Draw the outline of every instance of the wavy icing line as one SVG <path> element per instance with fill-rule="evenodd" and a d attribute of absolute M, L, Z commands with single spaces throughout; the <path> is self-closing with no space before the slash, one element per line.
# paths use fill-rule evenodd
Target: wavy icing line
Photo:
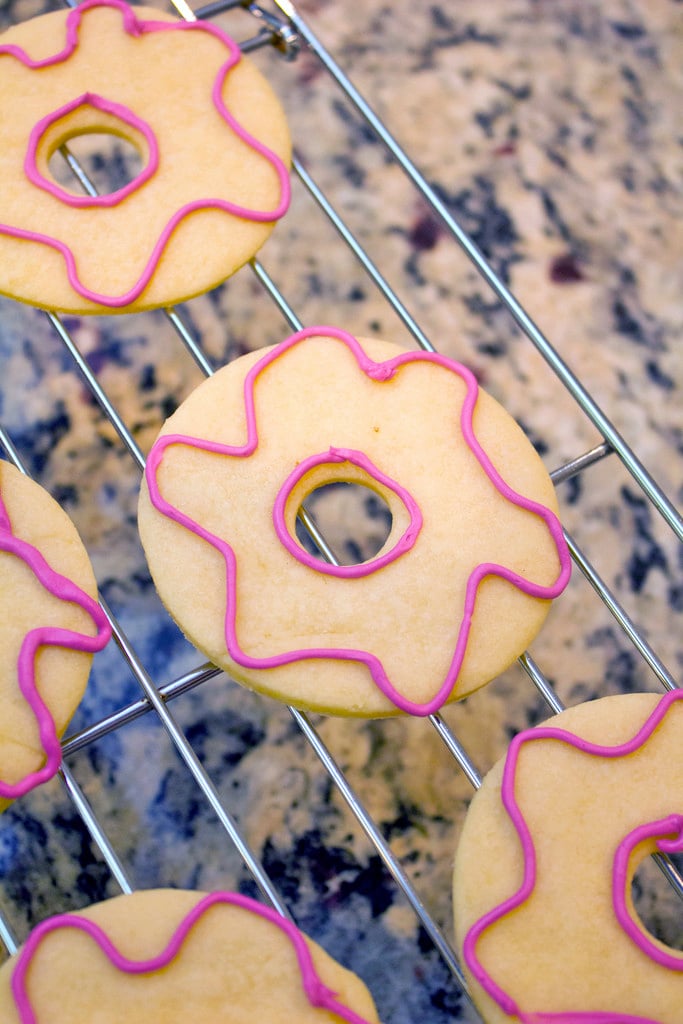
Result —
<path fill-rule="evenodd" d="M 524 1024 L 661 1024 L 652 1018 L 611 1012 L 523 1012 L 512 997 L 496 984 L 477 956 L 476 945 L 483 933 L 524 903 L 532 895 L 536 882 L 536 859 L 534 843 L 514 793 L 517 766 L 522 748 L 528 742 L 547 739 L 560 741 L 588 754 L 615 759 L 631 754 L 643 747 L 676 701 L 683 701 L 683 690 L 674 690 L 664 695 L 644 724 L 629 741 L 613 746 L 600 745 L 585 740 L 565 730 L 550 726 L 535 727 L 519 733 L 511 742 L 505 762 L 501 792 L 502 803 L 516 830 L 522 847 L 524 867 L 522 884 L 516 893 L 484 915 L 469 928 L 463 944 L 464 959 L 472 974 L 492 999 L 510 1016 L 515 1016 Z M 683 852 L 683 815 L 671 815 L 666 819 L 638 827 L 623 840 L 616 853 L 613 865 L 612 892 L 614 912 L 619 924 L 631 940 L 648 957 L 668 969 L 683 970 L 683 957 L 674 958 L 651 942 L 631 916 L 626 906 L 625 889 L 629 856 L 637 844 L 654 836 L 661 837 L 657 844 L 661 852 Z"/>
<path fill-rule="evenodd" d="M 0 798 L 14 800 L 53 777 L 58 771 L 61 761 L 61 747 L 52 715 L 41 697 L 36 684 L 35 671 L 36 658 L 41 647 L 60 647 L 92 654 L 102 649 L 107 643 L 111 634 L 111 628 L 101 606 L 71 580 L 53 570 L 39 551 L 32 545 L 13 534 L 10 519 L 0 494 L 0 550 L 18 557 L 26 564 L 46 590 L 61 600 L 77 604 L 90 616 L 97 631 L 94 637 L 61 627 L 38 627 L 27 633 L 22 642 L 17 664 L 18 683 L 20 691 L 34 714 L 38 727 L 40 741 L 46 756 L 46 762 L 39 770 L 29 773 L 17 783 L 11 784 L 0 780 Z"/>
<path fill-rule="evenodd" d="M 227 48 L 229 55 L 215 77 L 212 92 L 212 100 L 219 114 L 240 139 L 266 159 L 276 171 L 280 187 L 280 199 L 274 210 L 258 211 L 218 198 L 196 200 L 183 205 L 167 222 L 153 248 L 152 253 L 142 273 L 133 287 L 122 295 L 110 296 L 91 290 L 80 281 L 74 254 L 67 244 L 52 236 L 0 223 L 0 234 L 43 244 L 61 253 L 65 262 L 68 280 L 73 290 L 88 300 L 112 308 L 123 307 L 135 301 L 147 286 L 155 271 L 171 236 L 181 221 L 197 210 L 217 209 L 240 218 L 260 223 L 274 221 L 282 217 L 288 208 L 290 199 L 289 173 L 283 161 L 273 152 L 244 129 L 229 111 L 222 97 L 223 86 L 229 73 L 241 58 L 241 51 L 234 41 L 214 24 L 203 22 L 170 22 L 139 19 L 131 8 L 122 0 L 86 0 L 70 11 L 66 20 L 66 42 L 64 47 L 52 56 L 37 60 L 31 59 L 22 48 L 10 43 L 0 47 L 0 55 L 17 59 L 30 70 L 45 69 L 68 60 L 78 47 L 80 22 L 88 10 L 98 7 L 112 7 L 121 11 L 124 31 L 132 37 L 142 37 L 145 33 L 175 31 L 206 32 L 218 39 Z M 92 205 L 113 205 L 142 184 L 138 175 L 131 187 L 120 190 L 108 201 L 72 196 L 41 176 L 35 162 L 37 141 L 55 121 L 71 112 L 74 103 L 70 103 L 40 120 L 32 131 L 25 164 L 25 174 L 36 187 L 50 192 L 59 200 L 73 207 Z M 133 112 L 127 111 L 123 118 L 117 104 L 113 104 L 112 112 L 141 132 L 148 142 L 154 137 L 151 128 Z M 87 102 L 96 107 L 108 101 L 87 92 L 78 102 Z"/>
<path fill-rule="evenodd" d="M 160 953 L 146 960 L 132 960 L 123 955 L 99 926 L 93 921 L 75 914 L 57 915 L 41 923 L 33 930 L 19 954 L 11 978 L 11 987 L 21 1024 L 39 1024 L 31 1003 L 27 986 L 27 974 L 39 945 L 48 934 L 62 928 L 74 928 L 85 932 L 97 943 L 114 966 L 123 973 L 139 975 L 152 973 L 169 965 L 179 953 L 190 930 L 209 909 L 218 904 L 234 905 L 261 916 L 276 926 L 287 936 L 295 951 L 306 996 L 311 1006 L 329 1011 L 351 1024 L 370 1024 L 367 1020 L 339 1002 L 336 993 L 325 985 L 315 969 L 310 949 L 301 932 L 290 922 L 274 910 L 240 894 L 227 892 L 214 892 L 203 897 L 182 920 L 166 946 Z"/>
<path fill-rule="evenodd" d="M 249 370 L 243 385 L 247 427 L 246 444 L 233 446 L 182 435 L 166 434 L 155 442 L 148 459 L 145 472 L 151 502 L 158 511 L 203 539 L 221 553 L 226 566 L 226 596 L 225 641 L 228 654 L 238 665 L 253 669 L 269 669 L 304 660 L 321 658 L 362 662 L 367 666 L 376 686 L 400 710 L 419 716 L 431 715 L 444 704 L 455 686 L 465 654 L 478 586 L 488 576 L 500 576 L 530 596 L 545 599 L 555 598 L 562 592 L 570 576 L 571 564 L 561 525 L 556 515 L 544 506 L 517 493 L 504 482 L 474 435 L 472 420 L 478 394 L 478 385 L 474 376 L 467 368 L 437 353 L 418 351 L 404 352 L 380 364 L 369 358 L 356 338 L 341 329 L 314 325 L 296 333 L 269 352 Z M 355 357 L 359 367 L 369 378 L 380 383 L 391 380 L 403 366 L 413 363 L 433 363 L 460 377 L 467 387 L 460 418 L 461 430 L 468 446 L 497 490 L 509 501 L 544 520 L 556 546 L 560 563 L 557 579 L 549 586 L 538 585 L 497 563 L 483 563 L 474 568 L 467 580 L 465 602 L 453 658 L 445 679 L 432 699 L 424 703 L 413 702 L 399 693 L 388 678 L 379 658 L 367 651 L 336 648 L 308 648 L 260 658 L 251 656 L 241 649 L 236 633 L 236 557 L 230 544 L 207 530 L 163 498 L 157 480 L 158 470 L 167 448 L 176 444 L 232 457 L 249 457 L 259 445 L 254 392 L 257 379 L 275 360 L 307 338 L 321 336 L 344 343 Z M 362 452 L 353 454 L 357 464 L 373 477 L 374 467 Z M 274 516 L 274 525 L 280 541 L 287 546 L 283 517 L 279 513 Z M 358 574 L 353 566 L 338 567 L 337 576 L 350 578 Z M 403 551 L 413 540 L 405 535 L 400 542 Z"/>

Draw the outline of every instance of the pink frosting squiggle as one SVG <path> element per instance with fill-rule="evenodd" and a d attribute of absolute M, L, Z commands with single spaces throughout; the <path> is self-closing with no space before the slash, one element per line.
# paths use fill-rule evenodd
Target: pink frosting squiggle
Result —
<path fill-rule="evenodd" d="M 629 833 L 619 845 L 615 854 L 613 869 L 613 904 L 617 918 L 622 928 L 629 936 L 650 958 L 671 970 L 683 972 L 683 955 L 670 955 L 648 937 L 636 923 L 628 909 L 625 897 L 625 891 L 628 880 L 628 869 L 630 856 L 637 846 L 648 839 L 656 839 L 657 848 L 663 853 L 672 853 L 683 852 L 683 814 L 673 814 L 663 819 L 641 825 Z"/>
<path fill-rule="evenodd" d="M 29 543 L 13 535 L 9 516 L 0 495 L 0 550 L 19 557 L 31 570 L 43 587 L 61 600 L 79 605 L 91 618 L 96 628 L 96 636 L 90 636 L 60 627 L 37 627 L 26 635 L 21 645 L 17 666 L 19 688 L 36 718 L 40 740 L 46 755 L 46 761 L 42 768 L 28 774 L 17 783 L 11 784 L 0 780 L 0 798 L 13 800 L 53 777 L 61 764 L 61 748 L 54 721 L 36 686 L 35 665 L 39 649 L 50 646 L 82 651 L 91 654 L 104 648 L 111 635 L 110 625 L 100 605 L 72 581 L 52 569 L 39 551 Z"/>
<path fill-rule="evenodd" d="M 346 578 L 358 578 L 370 574 L 400 557 L 413 547 L 422 525 L 422 517 L 419 507 L 407 490 L 380 471 L 364 453 L 348 449 L 330 448 L 328 452 L 304 459 L 288 477 L 278 493 L 273 510 L 273 519 L 276 532 L 283 545 L 295 558 L 311 568 L 326 574 Z M 395 493 L 409 512 L 410 522 L 403 534 L 392 548 L 367 562 L 353 565 L 337 565 L 323 562 L 300 547 L 292 538 L 285 524 L 284 514 L 286 505 L 293 488 L 307 472 L 317 466 L 332 463 L 350 463 L 362 469 L 371 477 Z"/>
<path fill-rule="evenodd" d="M 133 960 L 124 956 L 95 922 L 75 914 L 57 915 L 39 924 L 32 932 L 19 954 L 11 978 L 11 986 L 21 1024 L 39 1024 L 27 990 L 27 974 L 39 945 L 48 934 L 63 928 L 73 928 L 85 932 L 96 942 L 115 967 L 122 972 L 135 975 L 148 974 L 168 966 L 179 953 L 188 934 L 197 921 L 211 908 L 220 904 L 234 905 L 261 916 L 283 931 L 294 948 L 301 973 L 302 985 L 311 1006 L 332 1012 L 350 1024 L 370 1024 L 367 1020 L 338 1001 L 337 994 L 325 985 L 315 969 L 310 950 L 300 931 L 290 922 L 274 910 L 240 894 L 225 892 L 215 892 L 206 895 L 194 906 L 181 922 L 164 949 L 155 956 L 144 960 Z"/>
<path fill-rule="evenodd" d="M 244 129 L 228 110 L 222 98 L 222 90 L 228 74 L 242 57 L 237 44 L 214 24 L 196 21 L 169 22 L 139 19 L 131 8 L 122 0 L 84 0 L 67 15 L 65 46 L 54 55 L 36 61 L 29 57 L 23 49 L 13 44 L 0 46 L 0 55 L 16 59 L 29 69 L 42 69 L 68 60 L 78 45 L 78 32 L 81 21 L 89 9 L 103 6 L 117 8 L 121 13 L 125 32 L 135 37 L 151 32 L 182 31 L 199 31 L 211 34 L 225 45 L 229 55 L 214 79 L 212 99 L 220 115 L 240 139 L 266 159 L 272 166 L 279 180 L 280 198 L 274 209 L 267 211 L 254 210 L 229 201 L 211 197 L 184 204 L 166 223 L 138 280 L 129 290 L 118 296 L 105 295 L 87 287 L 80 279 L 74 253 L 67 244 L 51 236 L 12 225 L 0 224 L 0 234 L 43 244 L 60 253 L 64 259 L 69 283 L 75 292 L 85 298 L 106 307 L 119 308 L 134 302 L 149 284 L 169 239 L 182 220 L 197 210 L 216 209 L 243 219 L 261 223 L 269 223 L 282 217 L 288 208 L 290 200 L 290 182 L 287 167 L 278 156 Z M 89 205 L 78 197 L 46 183 L 35 166 L 35 151 L 27 157 L 27 175 L 39 187 L 46 188 L 64 203 L 74 207 Z M 151 129 L 131 111 L 125 120 L 149 139 Z M 71 108 L 69 103 L 49 116 L 55 120 L 67 114 Z M 42 120 L 32 131 L 41 133 Z M 134 186 L 139 188 L 139 177 Z"/>
<path fill-rule="evenodd" d="M 75 207 L 110 207 L 118 204 L 127 196 L 141 187 L 158 169 L 159 157 L 157 140 L 151 128 L 144 121 L 123 105 L 108 100 L 93 93 L 87 92 L 41 119 L 33 128 L 30 136 L 25 165 L 25 172 L 35 186 L 48 192 L 69 205 Z M 79 196 L 59 187 L 56 183 L 45 178 L 38 169 L 36 159 L 38 147 L 44 135 L 52 125 L 83 106 L 89 106 L 114 116 L 125 124 L 135 128 L 143 134 L 148 146 L 148 158 L 145 167 L 131 182 L 112 193 L 94 196 L 85 195 Z"/>
<path fill-rule="evenodd" d="M 683 690 L 674 690 L 663 696 L 650 716 L 630 741 L 613 746 L 591 743 L 565 730 L 550 726 L 536 727 L 519 733 L 511 742 L 505 762 L 501 792 L 501 799 L 519 837 L 523 854 L 523 881 L 517 892 L 484 915 L 469 928 L 463 944 L 463 955 L 470 971 L 491 998 L 509 1015 L 516 1016 L 525 1024 L 615 1024 L 661 1024 L 653 1018 L 616 1013 L 570 1012 L 558 1013 L 546 1012 L 524 1013 L 513 998 L 498 985 L 479 959 L 476 946 L 483 933 L 524 903 L 533 893 L 536 883 L 536 857 L 534 843 L 514 792 L 517 767 L 522 748 L 526 743 L 546 739 L 557 740 L 592 755 L 615 759 L 635 752 L 644 745 L 676 702 L 683 700 Z M 646 955 L 665 967 L 670 968 L 670 957 L 664 950 L 654 946 L 626 911 L 623 902 L 623 876 L 617 877 L 616 870 L 623 870 L 623 856 L 646 836 L 640 827 L 626 839 L 616 857 L 613 878 L 613 897 L 616 917 L 623 910 L 619 922 L 632 940 Z M 680 828 L 680 814 L 665 820 L 679 822 L 671 828 L 671 833 Z M 676 962 L 683 965 L 683 957 L 678 957 Z M 651 837 L 650 826 L 644 826 Z"/>
<path fill-rule="evenodd" d="M 225 642 L 230 657 L 241 666 L 256 669 L 266 669 L 309 659 L 323 658 L 361 662 L 367 666 L 375 684 L 396 707 L 411 714 L 423 716 L 434 713 L 445 703 L 455 686 L 465 654 L 478 587 L 485 578 L 492 575 L 505 579 L 528 595 L 544 599 L 552 599 L 561 593 L 569 579 L 571 564 L 560 521 L 551 510 L 519 494 L 507 485 L 481 447 L 474 433 L 472 421 L 479 388 L 473 374 L 465 367 L 439 354 L 419 351 L 404 352 L 380 364 L 369 358 L 356 338 L 344 331 L 333 327 L 315 326 L 298 332 L 278 345 L 252 367 L 245 378 L 244 395 L 248 440 L 242 445 L 232 446 L 181 435 L 164 435 L 155 442 L 147 461 L 146 476 L 151 501 L 157 510 L 202 538 L 222 554 L 226 567 L 226 599 Z M 390 380 L 404 365 L 421 362 L 436 364 L 461 377 L 468 388 L 461 412 L 460 423 L 465 441 L 496 488 L 507 500 L 543 519 L 556 546 L 561 567 L 556 580 L 549 586 L 537 584 L 496 563 L 482 563 L 471 572 L 466 585 L 466 596 L 454 654 L 447 675 L 433 698 L 425 703 L 414 702 L 399 693 L 389 679 L 379 658 L 370 652 L 349 648 L 310 648 L 285 652 L 269 657 L 252 657 L 241 648 L 236 633 L 236 557 L 228 541 L 213 534 L 163 498 L 157 480 L 158 469 L 168 447 L 176 445 L 190 446 L 201 450 L 234 457 L 248 457 L 257 449 L 258 441 L 254 392 L 257 379 L 272 363 L 291 348 L 314 336 L 328 337 L 345 344 L 355 357 L 361 371 L 378 382 Z"/>

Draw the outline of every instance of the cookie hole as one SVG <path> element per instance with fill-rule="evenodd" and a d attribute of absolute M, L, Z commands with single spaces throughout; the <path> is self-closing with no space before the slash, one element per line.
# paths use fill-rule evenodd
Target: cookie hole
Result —
<path fill-rule="evenodd" d="M 631 894 L 635 912 L 641 924 L 649 933 L 667 946 L 676 951 L 683 952 L 683 920 L 681 896 L 669 880 L 665 872 L 654 857 L 646 857 L 641 863 L 635 873 L 631 884 Z M 683 855 L 673 855 L 670 859 L 678 871 L 679 875 L 683 874 Z"/>
<path fill-rule="evenodd" d="M 301 506 L 310 518 L 340 565 L 359 565 L 375 557 L 385 544 L 391 532 L 393 518 L 388 503 L 371 488 L 353 482 L 335 482 L 320 486 L 311 492 Z M 297 539 L 304 549 L 321 562 L 329 561 L 298 517 L 296 524 Z"/>
<path fill-rule="evenodd" d="M 49 174 L 61 188 L 75 196 L 88 195 L 111 195 L 137 180 L 144 169 L 143 157 L 137 146 L 114 132 L 93 131 L 80 134 L 70 138 L 52 153 L 48 161 Z"/>

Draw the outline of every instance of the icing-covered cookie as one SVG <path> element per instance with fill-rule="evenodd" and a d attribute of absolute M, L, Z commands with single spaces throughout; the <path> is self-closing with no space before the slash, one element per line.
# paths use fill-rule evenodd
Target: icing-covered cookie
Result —
<path fill-rule="evenodd" d="M 87 683 L 93 653 L 104 646 L 110 637 L 110 627 L 97 601 L 97 587 L 88 555 L 71 520 L 45 490 L 6 462 L 0 460 L 0 808 L 56 774 L 61 760 L 60 738 L 81 699 Z"/>
<path fill-rule="evenodd" d="M 437 354 L 403 350 L 388 342 L 356 338 L 331 327 L 303 330 L 277 346 L 242 356 L 201 384 L 166 423 L 150 454 L 139 504 L 139 528 L 153 578 L 165 604 L 192 642 L 242 683 L 297 706 L 339 714 L 378 716 L 405 712 L 424 715 L 482 685 L 508 666 L 530 643 L 567 580 L 571 568 L 558 518 L 554 487 L 537 453 L 514 420 L 483 390 L 467 369 Z M 391 529 L 383 548 L 368 561 L 343 567 L 325 562 L 306 551 L 296 534 L 296 512 L 309 493 L 333 481 L 358 483 L 381 496 L 391 512 Z"/>
<path fill-rule="evenodd" d="M 651 852 L 683 852 L 683 690 L 664 695 L 632 694 L 607 697 L 566 710 L 547 723 L 517 735 L 506 757 L 487 774 L 469 809 L 457 851 L 454 875 L 454 908 L 456 933 L 476 1004 L 489 1024 L 517 1021 L 538 1024 L 681 1024 L 683 1008 L 683 953 L 664 944 L 647 930 L 635 911 L 630 885 L 639 865 Z"/>
<path fill-rule="evenodd" d="M 371 996 L 359 978 L 336 962 L 320 947 L 273 910 L 237 893 L 203 893 L 159 888 L 116 897 L 77 912 L 49 918 L 35 928 L 20 951 L 0 968 L 0 1016 L 4 1024 L 82 1024 L 97 1020 L 98 1024 L 149 1024 L 156 1021 L 165 1024 L 239 1024 L 250 1021 L 278 1024 L 379 1024 Z"/>
<path fill-rule="evenodd" d="M 182 21 L 154 8 L 131 8 L 120 0 L 87 0 L 71 10 L 53 12 L 12 27 L 0 37 L 0 95 L 12 99 L 0 108 L 0 292 L 43 307 L 74 312 L 127 311 L 173 304 L 217 285 L 252 257 L 264 242 L 289 202 L 290 139 L 282 107 L 261 73 L 230 38 L 213 24 Z M 96 196 L 63 187 L 54 175 L 49 160 L 62 145 L 84 134 L 122 137 L 140 156 L 140 170 L 116 191 Z"/>

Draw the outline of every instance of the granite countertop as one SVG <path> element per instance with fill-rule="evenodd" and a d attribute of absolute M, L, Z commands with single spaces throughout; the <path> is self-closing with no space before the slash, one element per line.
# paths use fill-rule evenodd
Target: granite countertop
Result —
<path fill-rule="evenodd" d="M 676 0 L 554 0 L 461 0 L 456 4 L 385 0 L 300 0 L 297 9 L 410 156 L 434 190 L 675 504 L 683 494 L 683 260 L 683 24 Z M 446 966 L 286 708 L 214 675 L 170 707 L 243 834 L 302 928 L 365 979 L 375 997 L 383 1024 L 476 1020 Z M 299 160 L 324 190 L 437 349 L 466 363 L 524 427 L 551 471 L 600 443 L 600 435 L 432 211 L 307 48 L 289 62 L 269 46 L 253 53 L 285 103 Z M 166 683 L 203 662 L 164 615 L 150 580 L 135 528 L 139 471 L 88 391 L 45 314 L 0 298 L 0 419 L 33 476 L 62 503 L 87 543 L 102 593 L 156 684 Z M 67 761 L 134 885 L 255 889 L 249 873 L 155 716 L 148 714 L 73 753 Z M 454 850 L 472 789 L 435 730 L 426 720 L 351 721 L 313 716 L 313 721 L 435 921 L 451 936 L 451 875 Z M 680 543 L 615 456 L 557 485 L 563 523 L 675 678 L 683 660 L 683 561 Z M 40 918 L 120 891 L 58 779 L 14 804 L 0 819 L 0 911 L 20 940 Z M 303 324 L 325 323 L 414 345 L 415 341 L 296 179 L 291 210 L 262 251 L 261 262 Z M 163 312 L 134 316 L 65 318 L 65 324 L 144 453 L 164 419 L 203 377 Z M 577 569 L 530 652 L 565 704 L 618 692 L 661 689 L 661 685 Z M 225 285 L 179 309 L 213 366 L 289 335 L 290 327 L 248 266 Z M 501 756 L 514 732 L 549 715 L 549 710 L 518 664 L 443 716 L 482 774 Z M 142 695 L 133 675 L 113 643 L 96 658 L 89 691 L 70 728 L 70 736 Z M 680 916 L 654 880 L 638 904 L 665 941 L 680 944 Z M 0 6 L 2 27 L 50 7 L 42 0 L 6 0 Z M 254 34 L 253 17 L 241 10 L 217 17 L 238 39 Z M 358 531 L 359 511 L 335 506 L 335 529 Z"/>

